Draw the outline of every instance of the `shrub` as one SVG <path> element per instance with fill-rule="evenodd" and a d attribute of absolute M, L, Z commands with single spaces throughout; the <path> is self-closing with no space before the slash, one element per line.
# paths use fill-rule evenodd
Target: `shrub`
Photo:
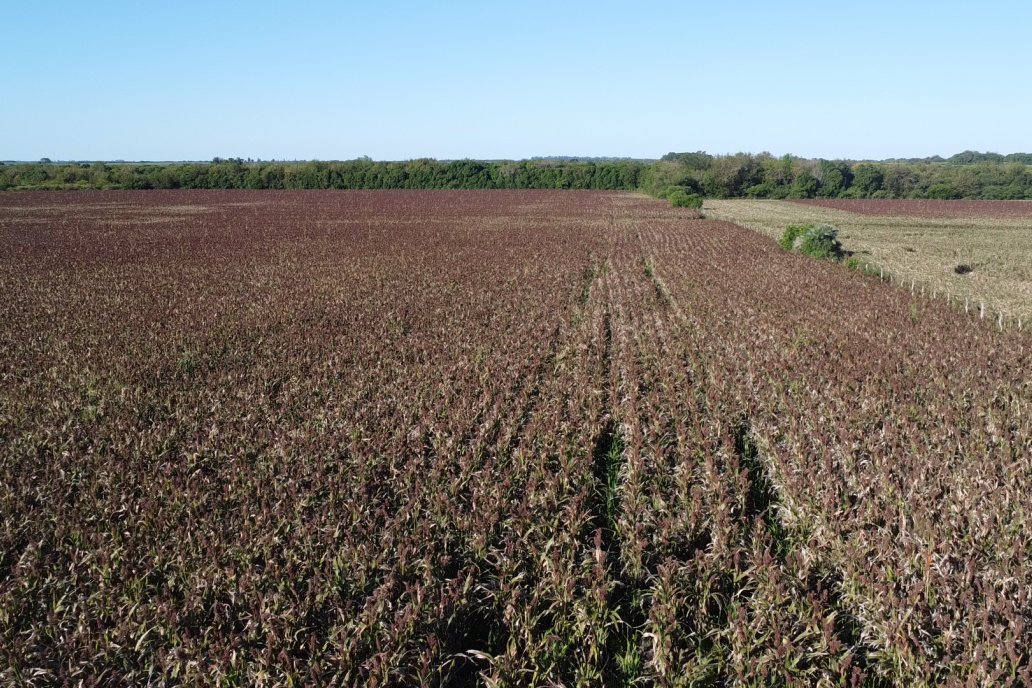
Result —
<path fill-rule="evenodd" d="M 963 197 L 961 191 L 949 184 L 939 183 L 930 187 L 927 192 L 927 198 L 932 199 L 958 199 Z"/>
<path fill-rule="evenodd" d="M 829 225 L 822 225 L 805 233 L 801 238 L 799 249 L 802 253 L 818 259 L 840 259 L 843 254 L 843 249 L 837 237 L 837 229 Z"/>
<path fill-rule="evenodd" d="M 667 197 L 673 207 L 684 207 L 697 209 L 701 209 L 703 204 L 703 199 L 697 194 L 690 194 L 682 188 L 676 188 L 667 195 Z"/>
<path fill-rule="evenodd" d="M 807 231 L 813 229 L 813 225 L 789 225 L 779 240 L 779 245 L 785 250 L 792 251 L 795 240 Z"/>
<path fill-rule="evenodd" d="M 843 249 L 837 237 L 837 229 L 829 225 L 814 226 L 812 223 L 804 225 L 791 225 L 786 229 L 779 242 L 782 248 L 799 252 L 817 259 L 840 259 L 843 255 Z"/>

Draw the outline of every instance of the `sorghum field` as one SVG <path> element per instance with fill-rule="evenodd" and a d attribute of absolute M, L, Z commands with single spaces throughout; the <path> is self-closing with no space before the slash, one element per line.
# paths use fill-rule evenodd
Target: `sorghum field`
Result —
<path fill-rule="evenodd" d="M 24 193 L 0 195 L 0 678 L 7 685 L 904 685 L 1014 685 L 1032 681 L 1032 338 L 844 268 L 783 252 L 768 237 L 636 195 L 599 192 L 213 192 Z"/>
<path fill-rule="evenodd" d="M 788 224 L 813 223 L 833 225 L 839 229 L 843 245 L 859 259 L 895 283 L 945 299 L 963 308 L 966 300 L 970 309 L 980 310 L 984 303 L 987 318 L 995 320 L 1002 312 L 1006 326 L 1029 325 L 1032 320 L 1032 201 L 903 200 L 837 199 L 793 201 L 731 199 L 706 201 L 707 217 L 734 222 L 774 237 L 781 235 Z"/>

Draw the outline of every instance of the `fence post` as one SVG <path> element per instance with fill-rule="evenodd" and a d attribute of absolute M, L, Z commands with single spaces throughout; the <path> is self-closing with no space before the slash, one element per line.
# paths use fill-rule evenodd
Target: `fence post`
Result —
<path fill-rule="evenodd" d="M 980 319 L 984 319 L 985 313 L 985 306 L 984 302 L 980 302 Z"/>
<path fill-rule="evenodd" d="M 1002 311 L 1001 310 L 998 314 L 998 328 L 1001 332 L 1003 328 L 1003 326 L 1004 316 Z"/>

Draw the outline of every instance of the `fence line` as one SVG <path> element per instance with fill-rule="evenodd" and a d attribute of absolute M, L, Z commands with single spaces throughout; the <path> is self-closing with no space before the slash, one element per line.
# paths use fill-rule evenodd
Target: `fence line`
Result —
<path fill-rule="evenodd" d="M 864 266 L 864 274 L 892 284 L 905 288 L 908 278 L 911 294 L 934 301 L 939 297 L 939 291 L 934 285 L 917 282 L 916 278 L 910 277 L 902 277 L 886 272 L 884 266 L 866 262 Z M 997 329 L 1001 331 L 1008 325 L 1023 331 L 1024 321 L 1022 317 L 1007 314 L 1003 309 L 995 308 L 990 305 L 990 315 L 995 312 Z M 944 289 L 942 293 L 946 304 L 952 306 L 956 296 L 956 306 L 959 310 L 960 296 Z M 985 301 L 977 300 L 979 321 L 985 321 L 987 309 Z M 973 306 L 971 296 L 964 295 L 964 312 L 969 315 Z"/>

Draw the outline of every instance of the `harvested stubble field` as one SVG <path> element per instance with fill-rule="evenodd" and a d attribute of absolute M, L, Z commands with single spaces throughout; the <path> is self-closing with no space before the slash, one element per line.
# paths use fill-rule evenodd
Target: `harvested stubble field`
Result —
<path fill-rule="evenodd" d="M 700 220 L 643 196 L 588 192 L 213 192 L 37 193 L 0 196 L 0 682 L 11 685 L 632 685 L 889 685 L 1012 684 L 1029 681 L 1032 638 L 1032 412 L 1029 333 L 993 327 L 879 281 L 781 251 L 766 237 L 730 224 Z"/>
<path fill-rule="evenodd" d="M 706 216 L 739 224 L 772 236 L 779 236 L 789 224 L 811 223 L 830 224 L 838 227 L 844 248 L 903 284 L 963 305 L 966 298 L 974 310 L 983 302 L 990 318 L 1002 312 L 1010 326 L 1032 321 L 1032 201 L 1010 201 L 869 200 L 863 199 L 802 201 L 734 200 L 706 200 Z"/>
<path fill-rule="evenodd" d="M 808 199 L 792 201 L 805 205 L 837 209 L 853 213 L 876 216 L 944 219 L 961 218 L 983 219 L 988 218 L 1017 218 L 1032 219 L 1032 202 L 1021 200 L 941 200 L 919 199 Z"/>

